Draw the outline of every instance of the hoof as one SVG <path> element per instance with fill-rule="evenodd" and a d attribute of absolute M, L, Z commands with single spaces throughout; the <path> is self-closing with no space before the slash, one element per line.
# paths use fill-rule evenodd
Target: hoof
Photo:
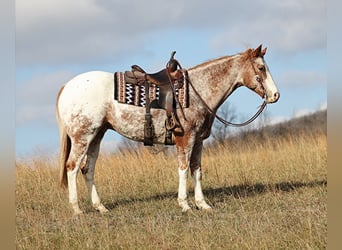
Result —
<path fill-rule="evenodd" d="M 212 207 L 208 205 L 205 201 L 206 200 L 201 200 L 194 202 L 196 203 L 196 207 L 200 210 L 208 211 L 212 211 Z"/>
<path fill-rule="evenodd" d="M 108 213 L 110 211 L 103 205 L 101 204 L 97 206 L 94 206 L 97 211 L 98 211 L 102 214 Z"/>
<path fill-rule="evenodd" d="M 192 209 L 190 207 L 188 204 L 187 200 L 182 199 L 178 199 L 178 203 L 181 208 L 182 208 L 182 212 L 186 212 Z"/>
<path fill-rule="evenodd" d="M 73 212 L 74 210 L 73 216 L 76 217 L 84 213 L 83 212 L 80 208 L 79 209 L 78 203 L 71 203 L 71 205 L 73 209 Z"/>
<path fill-rule="evenodd" d="M 83 211 L 79 210 L 78 211 L 74 211 L 73 216 L 73 218 L 78 218 L 83 215 Z"/>
<path fill-rule="evenodd" d="M 186 207 L 182 207 L 182 213 L 186 213 L 192 211 L 190 207 L 188 206 Z"/>

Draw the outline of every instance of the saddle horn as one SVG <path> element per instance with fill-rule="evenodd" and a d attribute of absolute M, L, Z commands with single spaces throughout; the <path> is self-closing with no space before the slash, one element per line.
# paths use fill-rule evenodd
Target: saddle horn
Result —
<path fill-rule="evenodd" d="M 178 61 L 175 59 L 174 58 L 175 53 L 176 55 L 176 51 L 173 51 L 171 54 L 170 60 L 168 62 L 166 66 L 166 68 L 168 68 L 170 72 L 173 72 L 177 70 L 177 69 L 179 65 L 180 70 L 182 68 Z"/>

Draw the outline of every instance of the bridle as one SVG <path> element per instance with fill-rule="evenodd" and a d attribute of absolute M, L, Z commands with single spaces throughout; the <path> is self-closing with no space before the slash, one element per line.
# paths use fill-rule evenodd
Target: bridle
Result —
<path fill-rule="evenodd" d="M 186 75 L 187 81 L 190 85 L 197 96 L 205 107 L 209 112 L 210 114 L 214 115 L 216 119 L 217 119 L 226 126 L 241 127 L 245 126 L 253 122 L 262 112 L 268 103 L 265 100 L 262 104 L 259 108 L 259 109 L 251 118 L 246 121 L 242 123 L 236 123 L 230 122 L 224 119 L 218 115 L 213 111 L 203 99 L 196 89 L 193 85 L 187 74 Z M 253 69 L 255 74 L 256 79 L 261 85 L 263 87 L 262 83 L 262 79 L 257 72 L 253 64 L 252 60 L 250 60 Z M 179 60 L 174 59 L 175 62 L 180 69 L 183 69 L 178 61 Z M 183 116 L 186 120 L 183 109 L 181 109 Z M 168 70 L 168 74 L 170 82 L 171 83 L 170 75 L 169 74 L 169 70 Z M 179 104 L 177 98 L 175 98 L 177 103 Z M 165 67 L 168 69 L 169 64 Z M 173 56 L 174 54 L 176 52 L 173 52 Z M 178 106 L 182 107 L 181 105 Z"/>
<path fill-rule="evenodd" d="M 266 101 L 263 102 L 259 109 L 251 118 L 246 121 L 242 123 L 236 123 L 230 122 L 224 119 L 218 115 L 209 107 L 197 91 L 194 87 L 189 78 L 188 81 L 194 92 L 209 112 L 210 113 L 215 116 L 215 118 L 219 120 L 222 123 L 227 126 L 240 127 L 246 126 L 247 125 L 251 123 L 261 114 L 265 107 L 266 107 L 267 103 Z"/>
<path fill-rule="evenodd" d="M 188 78 L 187 80 L 194 91 L 194 92 L 209 112 L 210 113 L 215 116 L 216 120 L 217 119 L 226 126 L 241 127 L 245 126 L 253 122 L 262 112 L 266 106 L 267 104 L 267 102 L 265 100 L 259 108 L 257 112 L 249 119 L 246 121 L 242 123 L 236 123 L 230 122 L 224 119 L 218 115 L 210 108 L 200 95 L 193 85 L 190 79 Z M 256 79 L 258 82 L 262 87 L 263 89 L 262 80 L 263 80 L 259 75 L 256 70 L 253 64 L 252 60 L 250 60 L 251 64 L 255 74 Z"/>

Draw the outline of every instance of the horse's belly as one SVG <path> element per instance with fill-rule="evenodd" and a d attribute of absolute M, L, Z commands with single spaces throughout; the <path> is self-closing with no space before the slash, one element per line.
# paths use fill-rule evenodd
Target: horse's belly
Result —
<path fill-rule="evenodd" d="M 145 108 L 124 104 L 120 104 L 115 101 L 114 104 L 113 114 L 114 120 L 112 125 L 114 130 L 125 137 L 137 141 L 144 141 L 144 133 L 145 115 L 146 111 Z M 153 127 L 154 129 L 154 143 L 164 143 L 166 131 L 165 127 L 165 123 L 166 115 L 165 110 L 157 109 L 151 109 Z"/>

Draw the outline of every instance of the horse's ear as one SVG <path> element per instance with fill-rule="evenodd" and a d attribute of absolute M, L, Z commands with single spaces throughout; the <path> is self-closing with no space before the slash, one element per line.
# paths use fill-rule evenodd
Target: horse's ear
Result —
<path fill-rule="evenodd" d="M 267 47 L 266 47 L 261 51 L 261 55 L 262 57 L 266 54 L 267 48 Z"/>
<path fill-rule="evenodd" d="M 256 58 L 257 57 L 258 57 L 262 56 L 261 52 L 262 54 L 261 48 L 262 50 L 262 44 L 260 44 L 254 51 L 253 49 L 252 56 Z"/>

